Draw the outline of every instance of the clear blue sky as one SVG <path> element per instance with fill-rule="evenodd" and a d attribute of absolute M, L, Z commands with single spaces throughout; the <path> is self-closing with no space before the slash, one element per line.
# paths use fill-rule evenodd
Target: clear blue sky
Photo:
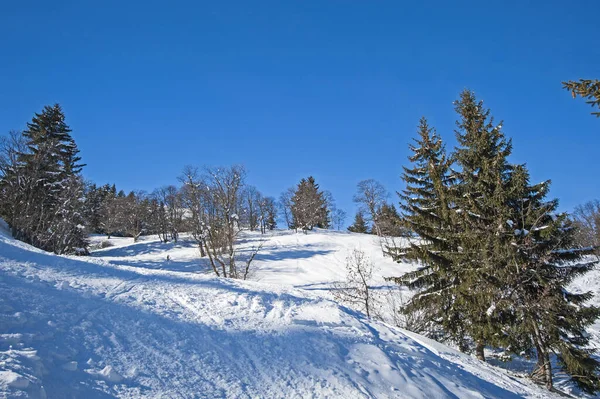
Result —
<path fill-rule="evenodd" d="M 504 125 L 505 132 L 514 139 L 514 162 L 527 162 L 535 180 L 553 179 L 552 195 L 559 198 L 565 211 L 584 201 L 600 197 L 600 119 L 590 115 L 591 107 L 561 89 L 561 80 L 600 77 L 599 1 L 447 1 L 425 2 L 376 1 L 93 1 L 1 1 L 0 5 L 0 132 L 22 128 L 44 104 L 61 103 L 85 162 L 84 176 L 98 183 L 115 182 L 119 188 L 148 190 L 174 182 L 185 164 L 212 165 L 244 164 L 249 172 L 249 182 L 273 197 L 305 176 L 313 175 L 322 188 L 330 190 L 350 218 L 355 208 L 351 200 L 357 182 L 368 177 L 380 180 L 392 192 L 403 188 L 399 176 L 420 116 L 425 114 L 450 145 L 454 145 L 454 113 L 452 103 L 463 88 L 473 89 Z"/>

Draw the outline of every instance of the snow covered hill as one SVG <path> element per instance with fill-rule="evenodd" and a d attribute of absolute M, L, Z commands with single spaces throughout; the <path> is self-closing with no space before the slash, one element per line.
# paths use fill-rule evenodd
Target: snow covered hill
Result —
<path fill-rule="evenodd" d="M 93 257 L 64 257 L 47 254 L 0 233 L 0 397 L 63 397 L 96 398 L 114 397 L 215 398 L 326 398 L 493 398 L 550 397 L 548 391 L 423 337 L 377 322 L 327 299 L 329 283 L 343 277 L 347 252 L 358 246 L 370 255 L 379 269 L 378 275 L 394 275 L 411 265 L 399 265 L 381 257 L 375 237 L 343 233 L 321 232 L 306 235 L 279 231 L 268 239 L 256 262 L 254 280 L 245 282 L 214 278 L 199 259 L 192 241 L 164 244 L 148 237 L 134 245 L 131 239 L 111 239 L 117 245 L 95 252 Z M 247 249 L 254 246 L 261 237 L 248 234 L 243 240 Z"/>

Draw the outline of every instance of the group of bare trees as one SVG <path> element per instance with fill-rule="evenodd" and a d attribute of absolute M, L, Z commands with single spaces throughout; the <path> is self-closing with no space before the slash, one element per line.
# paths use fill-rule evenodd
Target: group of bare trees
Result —
<path fill-rule="evenodd" d="M 265 198 L 256 188 L 246 185 L 246 172 L 242 166 L 236 165 L 230 167 L 201 169 L 190 166 L 185 167 L 180 180 L 183 185 L 181 190 L 183 203 L 188 212 L 187 218 L 189 231 L 197 243 L 202 256 L 207 256 L 213 271 L 218 276 L 245 279 L 249 276 L 250 266 L 262 244 L 262 240 L 243 255 L 238 251 L 236 243 L 243 228 L 254 230 L 260 229 L 262 233 L 275 228 L 275 201 L 271 198 Z"/>

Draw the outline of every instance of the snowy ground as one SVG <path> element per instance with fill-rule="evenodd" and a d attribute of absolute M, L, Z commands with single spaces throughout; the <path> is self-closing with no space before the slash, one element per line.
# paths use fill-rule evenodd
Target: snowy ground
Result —
<path fill-rule="evenodd" d="M 44 253 L 0 233 L 0 396 L 105 398 L 110 397 L 148 397 L 315 398 L 328 397 L 351 398 L 485 398 L 549 397 L 548 392 L 528 382 L 423 337 L 371 320 L 328 299 L 330 282 L 343 278 L 346 254 L 357 246 L 370 255 L 379 270 L 377 277 L 383 285 L 383 275 L 395 275 L 411 265 L 398 265 L 382 257 L 373 236 L 327 232 L 301 234 L 280 231 L 269 237 L 256 261 L 253 281 L 242 282 L 213 278 L 191 241 L 163 244 L 149 237 L 134 245 L 131 239 L 113 238 L 115 246 L 97 251 L 90 257 L 62 257 Z M 254 234 L 243 238 L 242 251 L 256 245 L 263 238 Z"/>

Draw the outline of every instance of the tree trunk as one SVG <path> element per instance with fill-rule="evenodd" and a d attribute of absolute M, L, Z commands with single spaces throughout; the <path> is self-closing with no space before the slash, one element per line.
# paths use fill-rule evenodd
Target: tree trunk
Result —
<path fill-rule="evenodd" d="M 485 346 L 484 342 L 480 340 L 476 343 L 475 354 L 476 352 L 476 357 L 478 360 L 485 361 L 485 355 L 484 350 Z"/>
<path fill-rule="evenodd" d="M 535 367 L 531 374 L 531 377 L 534 381 L 545 384 L 546 388 L 550 390 L 553 390 L 552 371 L 548 350 L 542 339 L 539 329 L 536 323 L 532 322 L 534 337 L 533 336 L 536 349 L 537 358 L 537 362 Z"/>

